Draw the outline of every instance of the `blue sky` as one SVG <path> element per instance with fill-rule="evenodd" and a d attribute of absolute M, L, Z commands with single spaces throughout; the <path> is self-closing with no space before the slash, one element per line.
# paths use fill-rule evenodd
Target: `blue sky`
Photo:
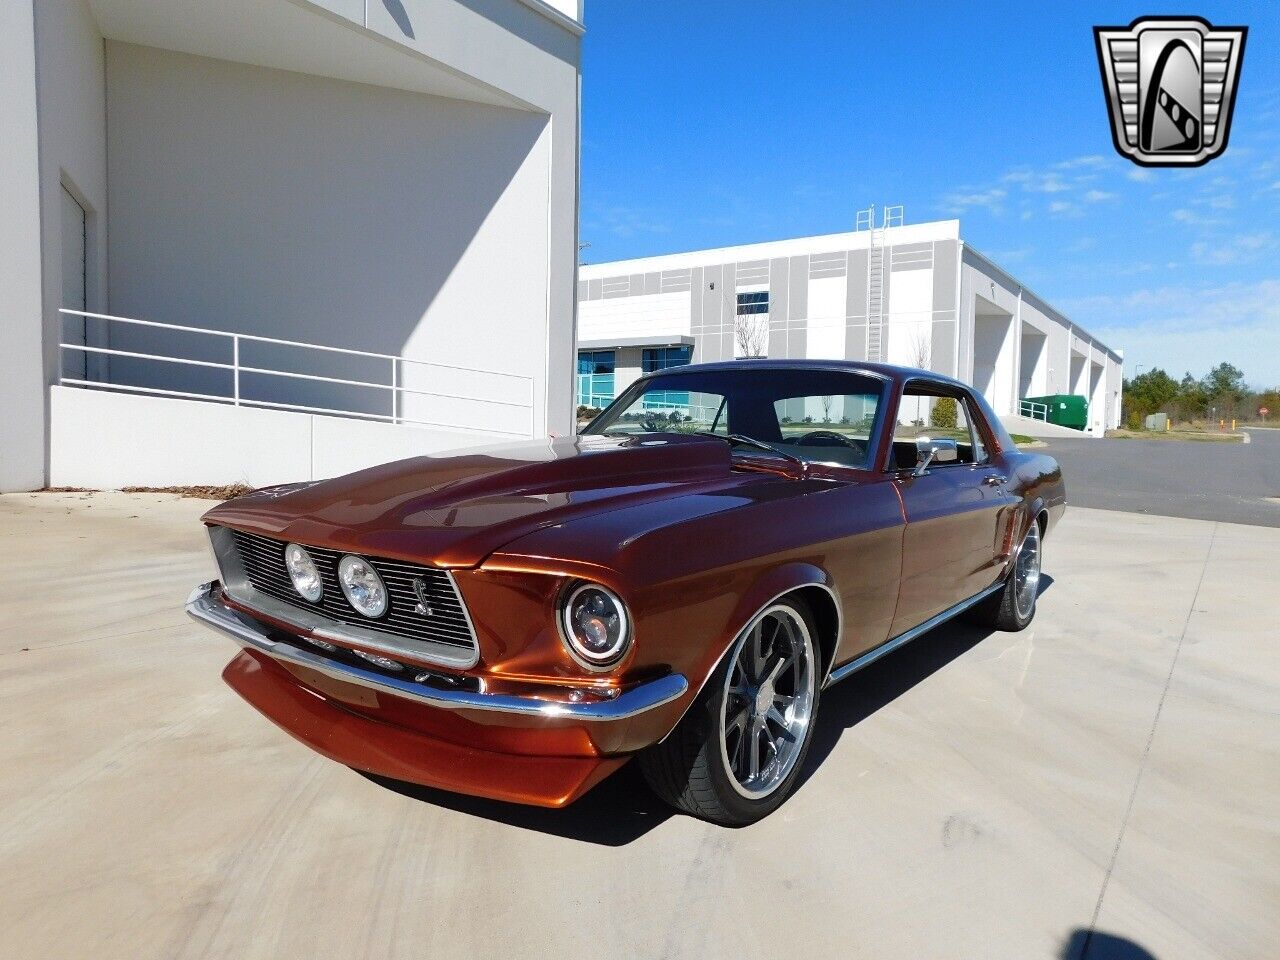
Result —
<path fill-rule="evenodd" d="M 904 204 L 907 222 L 959 217 L 964 238 L 1105 341 L 1125 351 L 1127 368 L 1161 366 L 1177 377 L 1228 359 L 1256 386 L 1280 384 L 1280 4 L 1200 3 L 1192 10 L 1110 3 L 774 2 L 588 0 L 584 49 L 581 236 L 591 262 L 853 229 L 854 212 L 871 204 Z M 1112 147 L 1091 29 L 1095 24 L 1126 24 L 1139 14 L 1193 12 L 1217 24 L 1250 27 L 1229 147 L 1223 156 L 1196 170 L 1143 169 L 1118 156 Z"/>

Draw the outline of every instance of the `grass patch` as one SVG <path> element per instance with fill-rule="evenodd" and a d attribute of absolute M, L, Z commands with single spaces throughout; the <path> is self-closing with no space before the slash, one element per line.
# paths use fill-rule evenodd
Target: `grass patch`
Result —
<path fill-rule="evenodd" d="M 1168 431 L 1155 431 L 1120 429 L 1106 430 L 1105 437 L 1112 439 L 1131 439 L 1204 442 L 1239 443 L 1245 440 L 1244 434 L 1213 431 L 1202 431 L 1173 429 Z"/>

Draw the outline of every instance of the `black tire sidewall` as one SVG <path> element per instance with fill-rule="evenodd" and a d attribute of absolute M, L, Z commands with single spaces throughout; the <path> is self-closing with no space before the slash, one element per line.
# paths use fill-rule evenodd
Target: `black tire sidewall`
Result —
<path fill-rule="evenodd" d="M 1025 548 L 1026 538 L 1030 536 L 1031 527 L 1028 527 L 1019 550 L 1010 566 L 1005 582 L 1004 590 L 1000 593 L 1001 601 L 997 624 L 999 628 L 1008 631 L 1019 631 L 1029 626 L 1035 616 L 1038 599 L 1038 595 L 1032 597 L 1030 607 L 1025 616 L 1021 614 L 1018 608 L 1016 595 L 1017 591 L 1017 562 L 1021 549 Z M 1038 548 L 1043 550 L 1043 535 L 1037 530 L 1039 535 Z M 1038 526 L 1038 521 L 1033 519 L 1032 524 Z"/>
<path fill-rule="evenodd" d="M 770 795 L 757 799 L 745 797 L 735 789 L 732 772 L 726 767 L 720 746 L 721 709 L 725 695 L 726 679 L 746 630 L 735 637 L 734 643 L 707 683 L 706 693 L 698 705 L 705 764 L 719 803 L 727 813 L 729 821 L 740 826 L 760 819 L 777 809 L 789 798 L 803 770 L 812 741 L 819 710 L 822 683 L 825 678 L 822 652 L 813 619 L 806 605 L 798 599 L 781 598 L 768 606 L 788 606 L 804 622 L 813 646 L 815 683 L 813 705 L 798 758 L 787 776 Z"/>

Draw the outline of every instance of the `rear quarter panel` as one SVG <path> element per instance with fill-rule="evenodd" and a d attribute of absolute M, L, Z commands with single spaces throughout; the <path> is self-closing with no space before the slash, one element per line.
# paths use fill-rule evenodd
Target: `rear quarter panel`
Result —
<path fill-rule="evenodd" d="M 1048 514 L 1047 532 L 1053 528 L 1065 512 L 1066 500 L 1065 484 L 1060 466 L 1050 455 L 1019 449 L 1000 420 L 981 393 L 966 387 L 966 391 L 981 413 L 988 433 L 988 440 L 1002 456 L 1009 469 L 1009 491 L 1022 499 L 1026 512 L 1023 530 L 1031 517 L 1036 517 L 1042 509 Z"/>
<path fill-rule="evenodd" d="M 1026 507 L 1028 518 L 1038 516 L 1043 510 L 1049 519 L 1046 533 L 1051 532 L 1066 510 L 1066 487 L 1061 468 L 1055 459 L 1047 455 L 1030 452 L 1017 452 L 1009 455 L 1007 460 L 1011 468 L 1010 488 L 1020 495 Z"/>

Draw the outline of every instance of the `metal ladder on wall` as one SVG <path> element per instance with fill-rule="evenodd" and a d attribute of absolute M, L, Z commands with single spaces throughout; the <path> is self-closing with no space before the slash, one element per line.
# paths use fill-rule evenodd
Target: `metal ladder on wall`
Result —
<path fill-rule="evenodd" d="M 856 224 L 858 229 L 870 229 L 871 234 L 869 250 L 866 307 L 867 326 L 866 359 L 872 362 L 882 362 L 884 358 L 884 283 L 885 277 L 884 262 L 886 229 L 903 225 L 903 207 L 899 205 L 883 207 L 881 227 L 874 227 L 874 205 L 858 213 Z"/>
<path fill-rule="evenodd" d="M 883 229 L 871 231 L 871 243 L 869 251 L 867 289 L 867 331 L 866 360 L 873 362 L 883 361 L 884 283 L 884 262 Z"/>

